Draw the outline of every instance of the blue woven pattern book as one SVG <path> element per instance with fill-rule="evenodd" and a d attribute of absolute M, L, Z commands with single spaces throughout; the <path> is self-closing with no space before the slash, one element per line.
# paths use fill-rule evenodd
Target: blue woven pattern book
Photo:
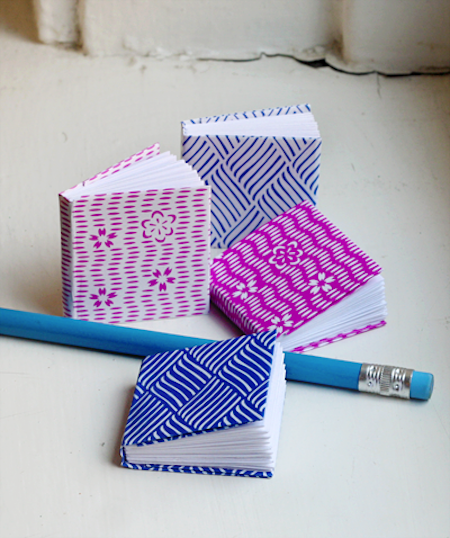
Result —
<path fill-rule="evenodd" d="M 321 151 L 321 137 L 309 104 L 297 106 L 274 108 L 213 117 L 208 117 L 182 122 L 182 158 L 191 165 L 212 189 L 211 246 L 218 248 L 229 247 L 263 224 L 305 200 L 315 204 L 318 192 Z"/>
<path fill-rule="evenodd" d="M 121 446 L 122 465 L 131 469 L 190 473 L 247 476 L 267 478 L 272 476 L 275 464 L 286 386 L 282 347 L 276 340 L 276 331 L 272 331 L 149 356 L 142 363 Z"/>

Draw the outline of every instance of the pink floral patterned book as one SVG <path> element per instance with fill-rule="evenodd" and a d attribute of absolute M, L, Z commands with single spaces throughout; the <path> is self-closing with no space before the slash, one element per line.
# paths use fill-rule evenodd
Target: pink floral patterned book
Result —
<path fill-rule="evenodd" d="M 156 144 L 59 195 L 61 222 L 63 299 L 64 314 L 72 318 L 109 323 L 119 323 L 207 313 L 209 309 L 210 213 L 210 190 L 191 167 L 168 153 L 159 154 L 159 145 Z"/>
<path fill-rule="evenodd" d="M 347 237 L 309 202 L 304 202 L 263 225 L 214 259 L 211 268 L 211 299 L 227 316 L 247 334 L 276 329 L 284 350 L 302 352 L 385 325 L 387 313 L 382 268 Z"/>

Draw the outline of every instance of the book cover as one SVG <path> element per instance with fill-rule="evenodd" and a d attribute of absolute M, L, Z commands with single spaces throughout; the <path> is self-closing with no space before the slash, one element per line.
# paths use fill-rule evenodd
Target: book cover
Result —
<path fill-rule="evenodd" d="M 305 200 L 316 203 L 319 181 L 321 146 L 322 141 L 309 104 L 295 106 L 273 108 L 220 116 L 201 118 L 182 122 L 182 156 L 212 188 L 211 245 L 216 248 L 229 247 L 266 222 Z"/>
<path fill-rule="evenodd" d="M 187 473 L 271 477 L 275 465 L 286 385 L 283 355 L 280 344 L 276 342 L 276 332 L 272 331 L 159 354 L 148 357 L 142 363 L 121 446 L 122 466 L 133 469 Z"/>
<path fill-rule="evenodd" d="M 277 330 L 279 340 L 286 351 L 303 352 L 384 325 L 387 313 L 384 292 L 384 278 L 380 275 L 382 268 L 335 226 L 309 202 L 303 202 L 259 228 L 214 259 L 211 270 L 211 299 L 228 317 L 246 333 L 252 333 L 273 329 Z"/>
<path fill-rule="evenodd" d="M 207 313 L 209 308 L 210 208 L 210 190 L 186 164 L 167 154 L 159 155 L 159 146 L 155 145 L 59 195 L 61 224 L 63 299 L 64 314 L 71 318 L 110 323 L 119 323 Z"/>

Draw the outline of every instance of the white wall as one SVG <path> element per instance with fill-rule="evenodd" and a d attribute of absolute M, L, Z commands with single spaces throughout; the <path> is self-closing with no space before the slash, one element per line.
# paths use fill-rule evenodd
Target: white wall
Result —
<path fill-rule="evenodd" d="M 38 22 L 40 40 L 46 43 L 75 42 L 79 39 L 84 52 L 90 55 L 138 55 L 162 58 L 179 55 L 195 58 L 241 60 L 257 58 L 263 54 L 271 55 L 280 54 L 303 60 L 326 58 L 329 64 L 345 71 L 356 72 L 378 71 L 382 73 L 441 72 L 450 71 L 450 0 L 142 0 L 34 0 Z"/>
<path fill-rule="evenodd" d="M 330 44 L 333 21 L 332 0 L 213 0 L 136 0 L 132 1 L 116 0 L 83 0 L 83 10 L 82 25 L 84 50 L 91 54 L 107 53 L 112 54 L 136 53 L 141 55 L 162 56 L 177 54 L 185 54 L 200 58 L 245 59 L 258 57 L 261 53 L 272 54 L 287 54 L 299 58 L 307 56 L 306 50 L 315 46 Z"/>
<path fill-rule="evenodd" d="M 77 14 L 78 4 L 78 0 L 33 0 L 33 4 L 37 21 L 39 40 L 47 44 L 73 44 L 78 43 L 79 39 L 78 12 Z"/>
<path fill-rule="evenodd" d="M 450 67 L 450 0 L 343 0 L 342 35 L 340 54 L 336 57 L 336 65 L 340 64 L 350 70 L 363 71 L 379 71 L 387 73 L 431 72 L 448 71 Z"/>

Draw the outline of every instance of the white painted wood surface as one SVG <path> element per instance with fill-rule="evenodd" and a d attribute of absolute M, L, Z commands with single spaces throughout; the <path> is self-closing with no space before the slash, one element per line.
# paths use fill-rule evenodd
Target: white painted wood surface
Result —
<path fill-rule="evenodd" d="M 224 1 L 194 0 L 154 0 L 150 2 L 143 0 L 124 1 L 120 0 L 84 0 L 81 22 L 84 50 L 91 54 L 135 54 L 158 57 L 185 55 L 197 58 L 246 59 L 258 57 L 262 54 L 285 54 L 301 58 L 309 55 L 305 51 L 316 46 L 327 45 L 331 40 L 333 19 L 332 4 L 331 0 L 320 0 L 301 2 L 297 0 L 228 0 Z"/>
<path fill-rule="evenodd" d="M 376 0 L 343 0 L 342 8 L 340 48 L 330 52 L 328 59 L 330 64 L 348 71 L 367 72 L 377 71 L 382 73 L 395 74 L 448 72 L 450 68 L 450 3 L 446 0 Z"/>
<path fill-rule="evenodd" d="M 64 44 L 70 44 L 74 45 L 78 43 L 80 38 L 79 31 L 78 8 L 78 0 L 33 0 L 33 5 L 37 26 L 39 40 L 44 43 L 53 45 Z"/>
<path fill-rule="evenodd" d="M 328 69 L 313 70 L 284 57 L 245 63 L 163 61 L 147 58 L 91 58 L 74 51 L 41 46 L 5 28 L 4 12 L 0 11 L 0 306 L 50 314 L 61 315 L 58 193 L 154 142 L 179 155 L 181 119 L 310 101 L 324 138 L 319 209 L 384 266 L 389 314 L 387 327 L 320 349 L 323 356 L 397 364 L 435 373 L 436 385 L 431 401 L 424 403 L 385 399 L 321 387 L 288 383 L 277 468 L 273 480 L 181 475 L 130 471 L 118 467 L 118 448 L 139 367 L 138 361 L 123 357 L 0 337 L 0 535 L 9 538 L 39 537 L 80 538 L 174 537 L 311 538 L 447 538 L 450 531 L 450 330 L 449 270 L 450 266 L 450 124 L 450 76 L 385 78 L 375 75 L 354 77 Z M 135 324 L 142 328 L 222 339 L 237 334 L 236 329 L 214 309 L 208 316 Z"/>
<path fill-rule="evenodd" d="M 180 56 L 195 58 L 247 60 L 266 55 L 281 54 L 308 61 L 325 58 L 330 65 L 349 72 L 377 72 L 393 74 L 406 74 L 414 72 L 448 72 L 450 67 L 450 3 L 446 0 L 378 0 L 256 0 L 131 0 L 34 0 L 39 39 L 45 43 L 80 43 L 85 53 L 93 55 L 136 55 L 162 58 Z"/>

